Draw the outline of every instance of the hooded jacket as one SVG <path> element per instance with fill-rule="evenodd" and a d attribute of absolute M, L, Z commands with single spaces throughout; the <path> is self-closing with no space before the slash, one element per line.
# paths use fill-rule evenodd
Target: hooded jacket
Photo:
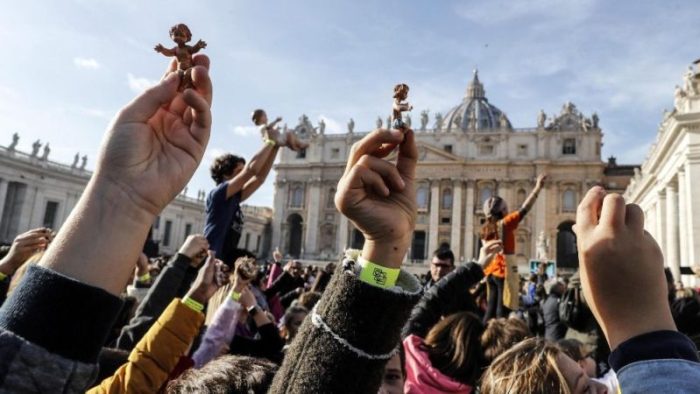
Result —
<path fill-rule="evenodd" d="M 429 394 L 452 393 L 470 394 L 474 389 L 470 386 L 456 381 L 442 373 L 432 366 L 427 352 L 422 347 L 423 343 L 423 339 L 415 335 L 410 335 L 403 341 L 406 357 L 406 380 L 404 386 L 404 392 L 407 394 Z"/>

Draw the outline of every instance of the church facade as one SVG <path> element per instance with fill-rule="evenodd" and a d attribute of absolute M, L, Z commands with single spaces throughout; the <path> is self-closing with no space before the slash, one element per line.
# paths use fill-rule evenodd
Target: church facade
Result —
<path fill-rule="evenodd" d="M 550 175 L 532 211 L 519 226 L 516 238 L 516 251 L 522 264 L 534 257 L 538 249 L 561 266 L 575 268 L 578 263 L 574 233 L 571 229 L 579 200 L 592 185 L 601 184 L 613 190 L 624 191 L 635 166 L 619 166 L 612 157 L 607 163 L 601 160 L 602 133 L 597 114 L 584 115 L 571 103 L 565 103 L 559 113 L 549 116 L 542 111 L 535 118 L 536 126 L 528 128 L 514 128 L 505 113 L 487 100 L 484 87 L 475 71 L 462 102 L 444 114 L 436 113 L 431 121 L 426 110 L 420 113 L 418 122 L 413 122 L 419 153 L 416 185 L 418 209 L 417 222 L 407 260 L 416 263 L 424 263 L 439 246 L 450 247 L 459 261 L 475 259 L 478 255 L 479 243 L 478 234 L 484 218 L 481 208 L 485 200 L 494 195 L 503 196 L 512 211 L 517 209 L 533 188 L 537 174 L 546 173 Z M 334 207 L 333 200 L 336 186 L 345 166 L 350 147 L 368 132 L 355 132 L 352 118 L 345 134 L 324 134 L 324 124 L 314 127 L 305 115 L 294 130 L 311 144 L 304 152 L 283 151 L 276 169 L 272 246 L 279 246 L 285 255 L 311 260 L 337 259 L 346 247 L 362 247 L 362 235 Z M 377 127 L 383 123 L 379 117 Z"/>

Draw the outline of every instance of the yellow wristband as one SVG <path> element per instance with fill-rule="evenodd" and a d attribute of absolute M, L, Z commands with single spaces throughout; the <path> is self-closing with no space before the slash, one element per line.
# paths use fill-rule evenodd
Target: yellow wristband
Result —
<path fill-rule="evenodd" d="M 401 269 L 395 268 L 390 268 L 384 267 L 360 257 L 359 262 L 360 266 L 362 267 L 359 278 L 362 281 L 375 286 L 385 288 L 392 287 L 395 285 Z"/>
<path fill-rule="evenodd" d="M 265 138 L 264 143 L 271 146 L 275 146 L 276 144 L 276 142 L 274 140 L 270 139 L 266 139 Z"/>
<path fill-rule="evenodd" d="M 202 312 L 204 308 L 204 305 L 196 301 L 189 297 L 184 297 L 181 302 L 193 310 L 197 312 Z"/>
<path fill-rule="evenodd" d="M 241 293 L 240 293 L 233 291 L 231 293 L 231 298 L 235 301 L 239 301 L 240 297 L 241 297 Z"/>
<path fill-rule="evenodd" d="M 139 277 L 138 278 L 137 280 L 140 282 L 146 282 L 150 280 L 151 278 L 150 273 L 147 273 Z"/>
<path fill-rule="evenodd" d="M 0 273 L 0 281 L 1 281 L 7 278 L 7 275 L 1 272 Z"/>

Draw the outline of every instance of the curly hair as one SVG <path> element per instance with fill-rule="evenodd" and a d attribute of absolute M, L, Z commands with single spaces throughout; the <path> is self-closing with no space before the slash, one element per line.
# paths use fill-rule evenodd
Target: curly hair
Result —
<path fill-rule="evenodd" d="M 401 83 L 396 85 L 395 84 L 393 98 L 397 98 L 399 97 L 404 98 L 408 93 L 409 89 L 408 85 L 404 84 L 405 83 Z"/>
<path fill-rule="evenodd" d="M 260 117 L 266 112 L 262 109 L 255 109 L 252 114 L 251 117 L 251 119 L 255 125 L 259 125 L 260 123 L 259 124 Z"/>
<path fill-rule="evenodd" d="M 218 185 L 224 181 L 225 177 L 231 175 L 238 164 L 241 163 L 245 164 L 245 159 L 231 154 L 226 154 L 216 157 L 210 168 L 211 177 L 215 182 Z"/>
<path fill-rule="evenodd" d="M 191 40 L 192 36 L 191 32 L 187 25 L 183 24 L 182 22 L 171 27 L 171 28 L 169 32 L 171 38 L 173 37 L 176 32 L 180 31 L 180 30 L 184 32 L 186 36 L 186 42 L 188 42 Z"/>

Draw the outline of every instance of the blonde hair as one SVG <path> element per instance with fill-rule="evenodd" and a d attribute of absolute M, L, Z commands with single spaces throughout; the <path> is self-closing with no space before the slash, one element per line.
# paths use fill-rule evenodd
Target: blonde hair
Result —
<path fill-rule="evenodd" d="M 540 338 L 531 338 L 521 342 L 499 356 L 494 360 L 482 378 L 481 389 L 482 394 L 522 393 L 543 394 L 572 394 L 557 363 L 557 358 L 564 353 L 555 345 L 547 342 Z"/>
<path fill-rule="evenodd" d="M 29 266 L 37 265 L 43 256 L 46 251 L 39 251 L 27 259 L 15 272 L 12 276 L 8 288 L 8 295 L 12 293 L 19 284 Z"/>

